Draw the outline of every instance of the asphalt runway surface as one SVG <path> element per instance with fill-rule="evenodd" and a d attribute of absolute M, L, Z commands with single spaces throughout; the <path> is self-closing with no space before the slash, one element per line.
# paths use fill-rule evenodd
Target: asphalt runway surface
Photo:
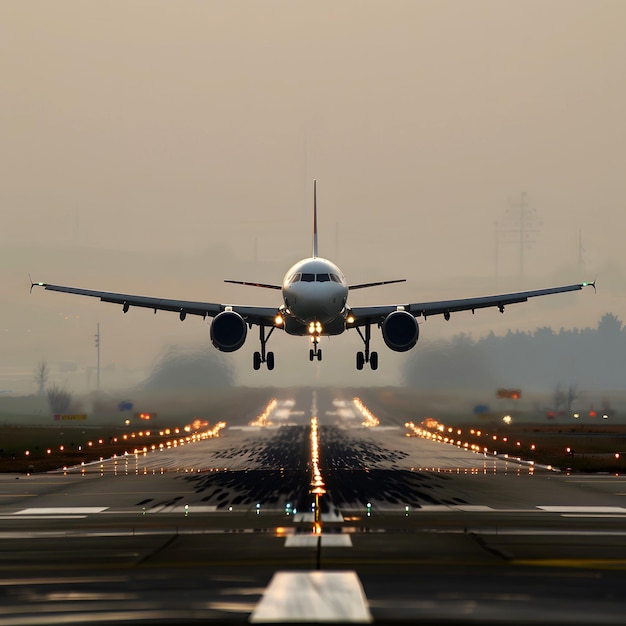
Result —
<path fill-rule="evenodd" d="M 265 415 L 265 427 L 230 422 L 219 437 L 46 474 L 0 476 L 0 624 L 249 622 L 256 623 L 500 623 L 623 624 L 626 605 L 626 480 L 620 476 L 567 475 L 410 436 L 394 413 L 381 410 L 375 415 L 342 391 L 305 389 L 258 410 Z M 321 534 L 314 534 L 313 468 L 318 466 L 325 492 L 320 496 Z M 317 418 L 317 462 L 313 454 L 312 417 Z"/>

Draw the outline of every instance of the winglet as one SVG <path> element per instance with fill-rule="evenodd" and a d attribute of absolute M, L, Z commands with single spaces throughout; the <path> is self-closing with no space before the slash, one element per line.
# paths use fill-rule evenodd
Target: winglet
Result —
<path fill-rule="evenodd" d="M 30 287 L 30 293 L 32 293 L 32 290 L 34 286 L 41 286 L 45 287 L 46 285 L 45 283 L 39 282 L 36 283 L 32 281 L 31 275 L 29 273 Z"/>
<path fill-rule="evenodd" d="M 587 282 L 583 282 L 582 285 L 584 287 L 589 286 L 593 287 L 594 291 L 594 293 L 597 293 L 596 286 L 597 276 L 593 281 Z"/>
<path fill-rule="evenodd" d="M 313 246 L 312 255 L 314 258 L 318 256 L 318 251 L 317 228 L 317 217 L 316 194 L 316 179 L 314 179 L 313 192 Z"/>

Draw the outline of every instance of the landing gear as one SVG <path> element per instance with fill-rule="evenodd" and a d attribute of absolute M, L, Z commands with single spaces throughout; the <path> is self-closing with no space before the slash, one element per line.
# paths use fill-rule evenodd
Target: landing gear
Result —
<path fill-rule="evenodd" d="M 272 326 L 267 334 L 265 332 L 265 326 L 260 324 L 260 334 L 261 350 L 260 352 L 256 351 L 253 355 L 253 370 L 259 370 L 262 363 L 266 363 L 268 370 L 273 370 L 275 364 L 274 353 L 270 351 L 266 353 L 266 345 L 275 327 Z"/>
<path fill-rule="evenodd" d="M 378 366 L 378 353 L 374 351 L 370 353 L 369 347 L 371 336 L 371 328 L 369 323 L 365 327 L 365 334 L 364 336 L 359 327 L 355 327 L 365 346 L 364 352 L 358 351 L 356 357 L 356 366 L 357 370 L 363 370 L 365 363 L 369 363 L 372 370 L 377 370 Z"/>
<path fill-rule="evenodd" d="M 319 361 L 323 360 L 322 359 L 322 352 L 321 348 L 319 348 L 318 344 L 318 340 L 314 340 L 314 348 L 310 349 L 309 354 L 309 360 L 313 362 L 316 358 Z"/>

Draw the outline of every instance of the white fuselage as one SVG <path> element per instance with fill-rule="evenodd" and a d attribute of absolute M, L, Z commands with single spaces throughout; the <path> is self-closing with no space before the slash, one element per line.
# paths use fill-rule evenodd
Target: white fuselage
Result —
<path fill-rule="evenodd" d="M 300 261 L 291 267 L 285 275 L 282 286 L 282 291 L 285 315 L 294 319 L 303 324 L 321 323 L 321 331 L 317 334 L 337 334 L 334 332 L 328 333 L 324 330 L 326 326 L 345 318 L 348 293 L 348 286 L 341 270 L 331 261 L 317 257 L 312 257 Z"/>

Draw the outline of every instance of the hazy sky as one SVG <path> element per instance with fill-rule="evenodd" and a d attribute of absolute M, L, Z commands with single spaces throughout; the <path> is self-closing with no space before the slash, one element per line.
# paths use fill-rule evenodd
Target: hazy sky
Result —
<path fill-rule="evenodd" d="M 207 327 L 195 319 L 181 324 L 173 315 L 134 311 L 123 317 L 117 307 L 52 293 L 28 293 L 28 271 L 39 281 L 198 300 L 272 304 L 276 294 L 222 284 L 223 277 L 278 282 L 289 265 L 310 252 L 311 179 L 318 178 L 321 254 L 338 261 L 351 281 L 406 277 L 406 284 L 358 294 L 357 303 L 376 303 L 477 295 L 519 288 L 519 249 L 511 235 L 499 238 L 497 282 L 495 222 L 511 227 L 511 205 L 526 191 L 534 232 L 525 255 L 525 288 L 540 287 L 598 276 L 599 293 L 510 308 L 505 316 L 490 312 L 428 323 L 421 338 L 547 324 L 559 327 L 594 325 L 605 310 L 625 318 L 626 146 L 625 2 L 594 0 L 331 2 L 268 1 L 262 2 L 4 0 L 0 5 L 0 146 L 2 229 L 0 370 L 29 369 L 41 358 L 86 366 L 95 360 L 92 335 L 99 320 L 106 332 L 102 359 L 129 368 L 145 367 L 168 342 L 209 342 Z M 381 372 L 353 374 L 358 338 L 352 335 L 331 339 L 320 374 L 308 361 L 305 340 L 279 337 L 274 347 L 294 366 L 270 373 L 258 373 L 257 381 L 328 381 L 340 370 L 351 374 L 346 381 L 394 382 L 400 357 L 381 347 Z M 251 352 L 256 348 L 254 331 L 240 354 L 228 356 L 240 368 L 242 381 L 251 382 Z"/>

